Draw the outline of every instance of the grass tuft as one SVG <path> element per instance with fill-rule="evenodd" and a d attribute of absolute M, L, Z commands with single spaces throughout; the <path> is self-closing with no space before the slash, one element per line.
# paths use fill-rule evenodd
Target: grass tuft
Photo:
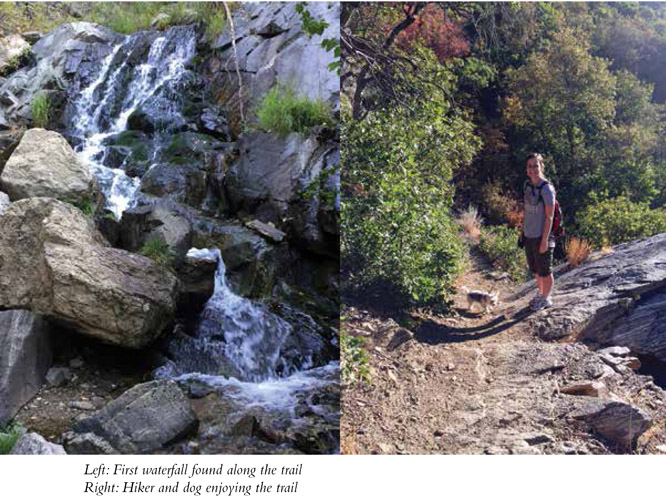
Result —
<path fill-rule="evenodd" d="M 5 428 L 0 430 L 0 455 L 6 455 L 10 453 L 12 449 L 23 433 L 25 433 L 25 429 L 21 425 L 16 423 L 12 423 Z"/>
<path fill-rule="evenodd" d="M 589 257 L 592 249 L 590 244 L 585 239 L 573 237 L 568 240 L 566 247 L 566 252 L 567 260 L 572 267 L 577 267 Z"/>
<path fill-rule="evenodd" d="M 139 253 L 151 259 L 163 268 L 170 268 L 174 259 L 173 253 L 166 242 L 158 236 L 152 236 L 144 244 Z"/>
<path fill-rule="evenodd" d="M 366 343 L 366 339 L 347 334 L 343 329 L 340 338 L 341 353 L 340 357 L 341 361 L 341 384 L 348 386 L 360 382 L 370 383 L 370 378 L 369 358 L 365 347 Z"/>
<path fill-rule="evenodd" d="M 32 103 L 32 118 L 34 127 L 41 128 L 46 128 L 49 122 L 51 110 L 51 104 L 48 95 L 44 93 L 39 93 L 34 99 Z"/>
<path fill-rule="evenodd" d="M 261 103 L 257 112 L 259 127 L 263 130 L 274 133 L 280 136 L 284 136 L 292 132 L 307 133 L 315 126 L 331 123 L 333 119 L 330 107 L 324 100 L 311 100 L 304 96 L 297 96 L 290 87 L 277 86 L 266 95 Z"/>

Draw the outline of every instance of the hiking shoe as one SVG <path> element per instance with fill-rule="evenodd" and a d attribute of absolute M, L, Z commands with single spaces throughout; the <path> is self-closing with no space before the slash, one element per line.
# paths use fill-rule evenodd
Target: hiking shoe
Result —
<path fill-rule="evenodd" d="M 531 308 L 532 307 L 538 302 L 541 300 L 543 300 L 543 297 L 538 293 L 530 300 L 529 304 Z"/>
<path fill-rule="evenodd" d="M 532 311 L 536 311 L 551 307 L 553 303 L 551 298 L 549 298 L 539 297 L 537 301 L 533 302 L 535 303 L 531 305 Z"/>

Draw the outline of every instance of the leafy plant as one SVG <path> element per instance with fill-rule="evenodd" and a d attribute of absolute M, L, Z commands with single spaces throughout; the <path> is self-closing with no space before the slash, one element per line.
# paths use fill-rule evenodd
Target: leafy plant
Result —
<path fill-rule="evenodd" d="M 34 97 L 32 104 L 32 113 L 33 125 L 38 128 L 46 128 L 49 122 L 51 110 L 51 104 L 48 95 L 44 93 L 39 93 Z"/>
<path fill-rule="evenodd" d="M 144 244 L 139 253 L 151 259 L 163 268 L 167 268 L 171 267 L 174 257 L 173 253 L 167 243 L 163 239 L 158 236 L 151 236 Z"/>
<path fill-rule="evenodd" d="M 259 127 L 264 130 L 284 136 L 292 132 L 307 133 L 315 126 L 329 123 L 333 120 L 330 107 L 327 103 L 321 100 L 311 100 L 304 96 L 297 96 L 290 87 L 277 86 L 266 95 L 259 106 L 257 113 Z"/>
<path fill-rule="evenodd" d="M 485 229 L 483 232 L 479 248 L 488 258 L 496 269 L 507 272 L 512 280 L 517 281 L 524 281 L 527 277 L 527 269 L 525 252 L 516 245 L 521 230 L 504 226 L 495 226 Z"/>
<path fill-rule="evenodd" d="M 25 429 L 21 425 L 17 423 L 13 423 L 0 430 L 0 455 L 8 455 L 20 437 L 25 433 Z"/>
<path fill-rule="evenodd" d="M 623 196 L 594 203 L 576 215 L 580 235 L 586 239 L 596 248 L 601 248 L 605 245 L 614 245 L 640 238 L 648 237 L 661 232 L 666 232 L 666 209 L 651 209 L 647 203 L 636 203 Z"/>
<path fill-rule="evenodd" d="M 477 240 L 481 237 L 481 228 L 483 220 L 479 213 L 477 208 L 471 205 L 469 205 L 467 209 L 461 213 L 457 220 L 458 223 L 467 234 L 474 239 Z"/>
<path fill-rule="evenodd" d="M 311 37 L 315 35 L 322 36 L 324 31 L 329 25 L 325 20 L 316 20 L 306 8 L 306 3 L 302 2 L 296 5 L 296 11 L 299 13 L 303 30 Z M 341 64 L 340 57 L 341 55 L 340 42 L 339 38 L 332 37 L 321 40 L 321 47 L 328 52 L 332 51 L 336 60 L 328 65 L 329 71 L 335 71 L 339 76 Z"/>
<path fill-rule="evenodd" d="M 359 382 L 370 383 L 369 357 L 365 348 L 366 344 L 366 339 L 347 334 L 343 329 L 341 333 L 340 340 L 341 352 L 340 356 L 341 368 L 341 381 L 342 385 L 351 385 Z"/>

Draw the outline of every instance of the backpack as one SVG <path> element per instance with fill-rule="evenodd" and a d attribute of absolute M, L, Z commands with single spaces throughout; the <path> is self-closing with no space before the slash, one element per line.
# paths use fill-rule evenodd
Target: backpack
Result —
<path fill-rule="evenodd" d="M 553 218 L 553 222 L 551 230 L 551 234 L 557 241 L 566 235 L 563 218 L 563 214 L 557 198 L 555 198 L 554 207 Z M 543 200 L 541 189 L 546 185 L 551 183 L 546 181 L 536 188 L 538 191 L 538 199 L 537 204 L 544 201 Z M 523 193 L 524 191 L 530 181 L 526 181 L 523 188 Z"/>

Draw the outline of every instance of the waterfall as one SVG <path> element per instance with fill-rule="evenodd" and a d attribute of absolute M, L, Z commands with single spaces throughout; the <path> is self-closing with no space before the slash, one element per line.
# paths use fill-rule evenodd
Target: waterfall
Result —
<path fill-rule="evenodd" d="M 170 85 L 175 85 L 185 73 L 185 65 L 195 54 L 195 33 L 191 26 L 172 28 L 156 37 L 142 60 L 134 61 L 141 44 L 150 34 L 141 32 L 130 35 L 116 45 L 101 65 L 97 78 L 81 91 L 74 104 L 76 119 L 72 125 L 71 134 L 79 143 L 76 150 L 82 160 L 86 163 L 97 180 L 106 198 L 107 207 L 119 219 L 124 211 L 134 206 L 140 186 L 140 179 L 127 176 L 122 168 L 107 168 L 103 163 L 106 152 L 106 140 L 127 130 L 129 117 L 150 99 L 155 97 Z"/>

